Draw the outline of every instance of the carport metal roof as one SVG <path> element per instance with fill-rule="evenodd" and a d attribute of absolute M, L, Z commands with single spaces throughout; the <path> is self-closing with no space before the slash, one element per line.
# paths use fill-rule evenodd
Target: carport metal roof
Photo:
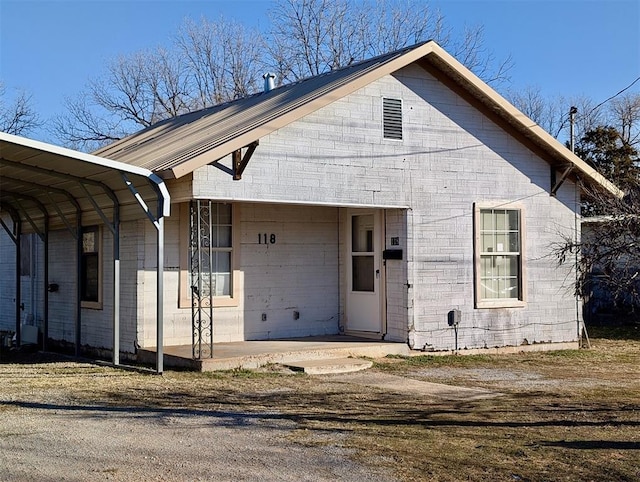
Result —
<path fill-rule="evenodd" d="M 25 225 L 25 231 L 36 232 L 45 243 L 45 259 L 48 253 L 47 239 L 49 229 L 68 229 L 76 239 L 79 255 L 81 247 L 81 226 L 103 222 L 113 235 L 114 243 L 114 289 L 113 298 L 114 364 L 119 364 L 119 225 L 121 221 L 149 218 L 157 230 L 157 343 L 158 349 L 157 372 L 162 373 L 162 324 L 164 228 L 164 217 L 170 215 L 170 195 L 162 179 L 147 169 L 0 132 L 0 211 L 9 214 L 15 226 Z M 76 330 L 76 350 L 79 346 L 80 310 L 80 294 L 78 290 Z M 13 240 L 20 231 L 20 227 L 13 234 L 3 221 L 3 226 Z M 45 319 L 47 314 L 47 292 L 45 288 Z M 45 287 L 48 281 L 45 271 Z"/>

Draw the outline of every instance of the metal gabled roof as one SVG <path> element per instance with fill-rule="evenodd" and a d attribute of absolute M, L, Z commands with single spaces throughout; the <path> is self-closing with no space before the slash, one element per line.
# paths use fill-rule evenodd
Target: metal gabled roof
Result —
<path fill-rule="evenodd" d="M 310 113 L 412 63 L 416 62 L 474 105 L 491 115 L 492 119 L 510 130 L 551 164 L 566 169 L 569 165 L 583 179 L 619 197 L 623 195 L 622 191 L 574 154 L 490 87 L 433 41 L 428 41 L 346 67 L 238 100 L 166 120 L 96 151 L 94 154 L 152 170 L 165 178 L 179 178 L 205 165 L 217 160 Z"/>
<path fill-rule="evenodd" d="M 97 155 L 139 166 L 161 173 L 166 178 L 178 178 L 204 165 L 217 160 L 275 130 L 348 94 L 382 76 L 399 68 L 394 62 L 402 59 L 405 64 L 410 56 L 414 61 L 422 55 L 420 48 L 427 44 L 423 43 L 336 70 L 241 99 L 166 120 L 96 151 Z"/>

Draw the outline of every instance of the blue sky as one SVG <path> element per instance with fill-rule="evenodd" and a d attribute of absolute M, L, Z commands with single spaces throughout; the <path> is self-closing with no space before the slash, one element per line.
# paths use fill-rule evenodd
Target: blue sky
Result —
<path fill-rule="evenodd" d="M 31 93 L 34 106 L 44 120 L 64 111 L 63 97 L 76 95 L 90 79 L 96 79 L 103 71 L 103 65 L 111 58 L 143 49 L 168 44 L 185 17 L 233 18 L 246 24 L 266 26 L 269 0 L 152 1 L 148 0 L 0 0 L 0 77 L 9 93 L 21 88 Z M 486 45 L 499 59 L 511 55 L 515 63 L 510 89 L 538 86 L 545 95 L 585 95 L 599 102 L 615 94 L 640 76 L 640 0 L 441 0 L 428 2 L 444 14 L 446 25 L 461 33 L 465 25 L 483 25 Z M 50 136 L 43 130 L 31 135 L 36 138 L 51 141 Z M 640 93 L 640 81 L 632 89 Z"/>

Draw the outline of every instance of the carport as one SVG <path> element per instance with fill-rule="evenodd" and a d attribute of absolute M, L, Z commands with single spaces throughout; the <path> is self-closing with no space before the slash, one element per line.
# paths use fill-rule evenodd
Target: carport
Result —
<path fill-rule="evenodd" d="M 157 341 L 156 372 L 163 373 L 163 282 L 164 260 L 164 217 L 170 214 L 170 196 L 162 179 L 149 170 L 25 138 L 0 132 L 0 224 L 15 246 L 16 266 L 15 294 L 16 312 L 16 336 L 18 345 L 21 341 L 20 235 L 26 232 L 36 233 L 44 245 L 43 282 L 41 288 L 44 300 L 43 327 L 43 350 L 47 349 L 49 325 L 48 293 L 54 288 L 49 281 L 49 232 L 54 229 L 67 229 L 75 241 L 76 267 L 75 352 L 80 355 L 82 318 L 81 296 L 81 277 L 82 229 L 87 223 L 102 224 L 113 236 L 113 365 L 120 365 L 120 222 L 147 218 L 156 229 L 157 279 L 156 307 Z"/>

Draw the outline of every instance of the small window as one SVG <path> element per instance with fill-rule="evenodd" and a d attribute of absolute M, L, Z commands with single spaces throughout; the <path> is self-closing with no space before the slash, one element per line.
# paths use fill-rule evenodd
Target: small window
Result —
<path fill-rule="evenodd" d="M 102 276 L 101 261 L 101 248 L 102 240 L 100 230 L 98 226 L 83 227 L 82 230 L 81 276 L 81 299 L 83 306 L 93 308 L 99 308 L 101 301 L 101 280 Z"/>
<path fill-rule="evenodd" d="M 31 264 L 32 260 L 31 257 L 32 253 L 31 250 L 31 246 L 32 238 L 30 234 L 22 234 L 20 237 L 20 276 L 31 276 Z"/>
<path fill-rule="evenodd" d="M 476 208 L 476 304 L 478 308 L 522 306 L 524 301 L 523 290 L 522 240 L 522 222 L 521 209 L 485 208 Z"/>
<path fill-rule="evenodd" d="M 203 296 L 231 296 L 232 282 L 231 276 L 232 272 L 231 266 L 232 250 L 232 208 L 230 204 L 214 203 L 209 203 L 200 208 L 200 263 L 200 267 L 203 284 Z"/>
<path fill-rule="evenodd" d="M 403 140 L 402 123 L 402 104 L 401 99 L 383 98 L 383 137 L 386 139 Z"/>

